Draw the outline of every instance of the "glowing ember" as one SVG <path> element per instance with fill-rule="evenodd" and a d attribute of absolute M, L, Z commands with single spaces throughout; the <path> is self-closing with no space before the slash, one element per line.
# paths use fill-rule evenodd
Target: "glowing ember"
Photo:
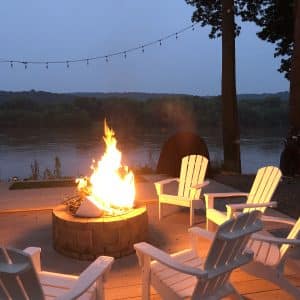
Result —
<path fill-rule="evenodd" d="M 116 215 L 121 213 L 125 210 L 133 207 L 135 195 L 134 176 L 132 172 L 128 170 L 128 166 L 122 166 L 121 162 L 122 156 L 121 152 L 117 148 L 117 142 L 114 131 L 107 126 L 106 119 L 104 122 L 104 139 L 106 146 L 105 152 L 101 159 L 96 164 L 94 160 L 91 168 L 93 172 L 90 178 L 80 178 L 75 181 L 78 183 L 77 188 L 80 194 L 85 197 L 106 213 L 112 215 Z"/>

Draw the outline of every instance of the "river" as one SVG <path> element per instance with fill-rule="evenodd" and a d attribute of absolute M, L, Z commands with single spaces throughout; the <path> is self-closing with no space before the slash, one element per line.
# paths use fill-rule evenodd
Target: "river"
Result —
<path fill-rule="evenodd" d="M 38 161 L 41 176 L 46 168 L 53 170 L 55 157 L 59 157 L 61 164 L 62 175 L 67 176 L 89 175 L 91 173 L 90 168 L 93 159 L 99 160 L 102 155 L 104 150 L 104 143 L 101 136 L 103 133 L 98 129 L 57 130 L 11 130 L 0 133 L 0 180 L 7 180 L 15 175 L 22 179 L 31 176 L 31 170 L 30 166 L 34 160 Z M 277 131 L 261 130 L 255 132 L 241 133 L 241 147 L 242 173 L 256 173 L 257 168 L 268 165 L 279 165 L 280 154 L 283 148 L 283 135 Z M 149 166 L 155 169 L 163 142 L 172 134 L 167 132 L 159 133 L 145 133 L 133 134 L 123 129 L 119 136 L 117 131 L 116 133 L 119 148 L 122 152 L 123 163 L 130 166 L 136 167 Z M 222 144 L 220 134 L 211 129 L 206 129 L 200 134 L 204 139 L 208 147 L 211 161 L 214 161 L 220 164 L 222 160 Z"/>

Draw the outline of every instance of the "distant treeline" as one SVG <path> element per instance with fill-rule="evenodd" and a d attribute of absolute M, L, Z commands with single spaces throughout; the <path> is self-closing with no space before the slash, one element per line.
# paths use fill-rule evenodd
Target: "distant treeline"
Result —
<path fill-rule="evenodd" d="M 73 101 L 66 102 L 62 101 L 56 101 L 52 103 L 32 100 L 23 96 L 19 96 L 0 103 L 0 128 L 68 128 L 87 127 L 91 126 L 96 122 L 102 121 L 106 117 L 114 127 L 118 127 L 122 126 L 133 127 L 140 129 L 166 129 L 191 128 L 195 129 L 203 127 L 221 127 L 221 101 L 219 97 L 204 98 L 196 96 L 177 96 L 163 96 L 159 98 L 155 98 L 142 101 L 133 99 L 113 97 L 107 98 L 75 97 Z M 238 103 L 241 128 L 258 128 L 279 127 L 286 128 L 288 123 L 288 101 L 281 100 L 279 97 L 267 97 L 263 99 L 254 99 L 240 100 Z"/>

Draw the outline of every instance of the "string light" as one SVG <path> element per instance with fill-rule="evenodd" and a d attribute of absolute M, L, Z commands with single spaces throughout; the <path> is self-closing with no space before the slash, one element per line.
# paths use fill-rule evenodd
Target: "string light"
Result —
<path fill-rule="evenodd" d="M 104 60 L 104 58 L 107 63 L 111 57 L 123 55 L 126 60 L 127 54 L 134 51 L 141 50 L 144 54 L 145 48 L 158 44 L 162 47 L 162 42 L 167 40 L 175 36 L 176 40 L 180 34 L 191 29 L 194 31 L 196 25 L 192 24 L 179 30 L 176 32 L 163 37 L 144 44 L 142 46 L 138 46 L 119 51 L 103 55 L 92 57 L 87 57 L 78 59 L 68 60 L 55 60 L 51 61 L 47 60 L 29 60 L 23 61 L 16 59 L 8 59 L 0 60 L 0 63 L 6 63 L 10 64 L 10 67 L 13 68 L 14 64 L 23 64 L 26 70 L 29 64 L 44 64 L 48 70 L 49 64 L 65 64 L 68 69 L 71 63 L 85 62 L 88 66 L 90 61 L 100 60 Z"/>

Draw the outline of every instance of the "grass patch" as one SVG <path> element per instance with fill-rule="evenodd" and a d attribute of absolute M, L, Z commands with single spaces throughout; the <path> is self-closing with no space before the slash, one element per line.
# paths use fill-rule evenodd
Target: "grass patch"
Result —
<path fill-rule="evenodd" d="M 11 190 L 26 189 L 45 188 L 65 187 L 69 187 L 76 186 L 75 179 L 76 178 L 71 178 L 69 179 L 63 179 L 43 180 L 37 180 L 17 181 L 12 183 L 9 188 Z"/>

